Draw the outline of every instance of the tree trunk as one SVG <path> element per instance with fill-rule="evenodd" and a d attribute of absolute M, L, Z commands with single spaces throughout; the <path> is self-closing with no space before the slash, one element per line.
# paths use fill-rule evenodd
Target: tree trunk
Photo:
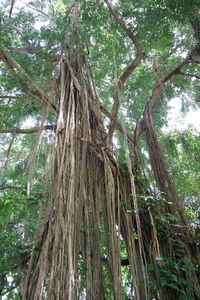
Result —
<path fill-rule="evenodd" d="M 82 67 L 79 57 L 73 61 L 63 60 L 61 64 L 59 114 L 57 124 L 55 147 L 55 166 L 52 193 L 47 205 L 47 215 L 37 236 L 29 266 L 23 295 L 23 299 L 41 299 L 41 295 L 47 293 L 47 299 L 67 299 L 72 300 L 77 298 L 78 282 L 77 267 L 78 261 L 82 260 L 86 268 L 86 285 L 87 299 L 105 299 L 103 289 L 99 237 L 99 230 L 100 214 L 102 210 L 107 237 L 108 257 L 115 299 L 121 299 L 121 287 L 119 238 L 116 231 L 117 218 L 115 206 L 116 202 L 115 180 L 116 168 L 115 160 L 112 153 L 107 154 L 103 147 L 105 134 L 100 116 L 98 104 L 91 87 L 83 80 Z"/>

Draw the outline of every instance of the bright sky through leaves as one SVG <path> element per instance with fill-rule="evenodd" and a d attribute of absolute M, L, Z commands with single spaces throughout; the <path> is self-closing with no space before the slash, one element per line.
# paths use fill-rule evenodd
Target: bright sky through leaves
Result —
<path fill-rule="evenodd" d="M 165 125 L 165 129 L 169 131 L 176 130 L 181 131 L 186 129 L 190 126 L 194 127 L 194 129 L 196 129 L 200 134 L 200 111 L 199 109 L 197 110 L 190 108 L 188 112 L 184 115 L 181 111 L 181 99 L 179 98 L 174 98 L 170 101 L 169 105 L 168 118 L 168 123 L 166 127 Z"/>

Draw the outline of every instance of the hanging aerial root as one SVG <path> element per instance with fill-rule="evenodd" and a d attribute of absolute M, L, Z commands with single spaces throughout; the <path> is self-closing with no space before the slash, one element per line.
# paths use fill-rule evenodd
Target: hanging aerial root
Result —
<path fill-rule="evenodd" d="M 146 270 L 146 264 L 147 266 L 146 260 L 143 241 L 143 237 L 141 227 L 141 222 L 139 213 L 139 209 L 138 205 L 136 192 L 135 181 L 134 176 L 132 170 L 132 165 L 130 157 L 129 149 L 128 144 L 128 140 L 127 136 L 126 131 L 123 124 L 124 141 L 127 165 L 128 170 L 130 179 L 131 194 L 131 198 L 132 198 L 135 216 L 137 232 L 138 236 L 139 252 L 139 259 L 141 266 L 142 280 L 144 284 L 144 289 L 142 292 L 142 288 L 138 289 L 137 293 L 138 293 L 136 297 L 139 299 L 145 296 L 146 300 L 148 297 L 148 289 L 147 284 L 148 280 Z M 132 255 L 133 259 L 136 254 L 136 252 Z M 140 280 L 141 282 L 141 277 L 138 281 Z M 139 285 L 141 288 L 141 283 Z M 138 287 L 138 283 L 137 281 L 137 285 Z M 130 249 L 129 252 L 131 251 Z"/>

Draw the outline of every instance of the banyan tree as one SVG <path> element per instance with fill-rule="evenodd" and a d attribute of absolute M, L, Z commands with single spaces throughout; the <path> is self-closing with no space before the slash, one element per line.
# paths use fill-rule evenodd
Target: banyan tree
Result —
<path fill-rule="evenodd" d="M 165 155 L 159 132 L 162 117 L 166 119 L 167 100 L 173 97 L 175 92 L 186 93 L 197 84 L 199 77 L 197 72 L 200 56 L 200 22 L 198 10 L 198 1 L 193 0 L 190 8 L 187 1 L 141 1 L 85 1 L 63 1 L 27 2 L 28 10 L 21 9 L 18 1 L 3 7 L 1 14 L 1 35 L 0 56 L 2 71 L 1 105 L 3 110 L 1 126 L 1 140 L 8 144 L 1 175 L 2 195 L 8 198 L 9 189 L 12 194 L 11 199 L 24 199 L 20 214 L 16 210 L 6 224 L 19 233 L 15 245 L 22 245 L 16 249 L 17 259 L 8 271 L 2 269 L 0 288 L 2 295 L 8 295 L 8 299 L 21 299 L 25 300 L 48 299 L 72 300 L 79 299 L 135 299 L 139 300 L 152 299 L 200 299 L 199 245 L 197 228 L 190 226 L 186 217 L 183 203 L 170 167 L 169 155 Z M 10 178 L 9 167 L 19 171 L 20 152 L 29 151 L 24 160 L 23 172 Z M 34 128 L 23 128 L 24 123 L 30 116 L 35 123 Z M 1 260 L 9 265 L 9 252 Z M 8 285 L 7 281 L 13 282 L 13 289 Z M 19 160 L 15 165 L 13 156 Z"/>

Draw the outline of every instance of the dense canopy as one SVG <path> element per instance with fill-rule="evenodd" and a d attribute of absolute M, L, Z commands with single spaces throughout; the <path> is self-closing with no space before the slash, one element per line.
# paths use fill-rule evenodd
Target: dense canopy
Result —
<path fill-rule="evenodd" d="M 200 299 L 200 146 L 198 129 L 191 125 L 182 129 L 169 127 L 171 101 L 181 100 L 180 115 L 184 118 L 191 109 L 199 111 L 200 101 L 200 4 L 199 0 L 83 0 L 13 1 L 3 0 L 0 5 L 0 237 L 0 298 L 30 300 L 42 299 L 69 300 L 82 299 L 93 300 L 122 299 L 151 300 L 195 300 Z"/>

